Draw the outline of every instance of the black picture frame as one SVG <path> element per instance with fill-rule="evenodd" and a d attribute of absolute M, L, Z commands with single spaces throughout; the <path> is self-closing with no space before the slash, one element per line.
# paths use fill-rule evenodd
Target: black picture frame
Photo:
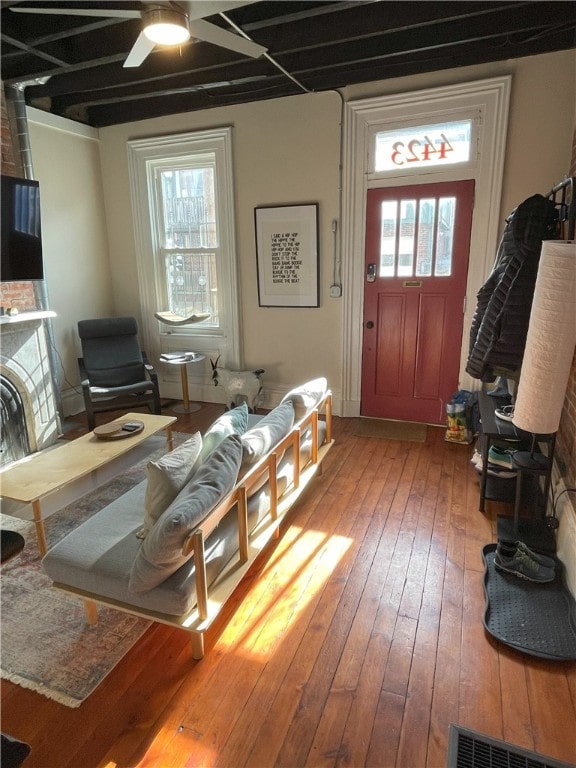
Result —
<path fill-rule="evenodd" d="M 319 207 L 317 203 L 277 206 L 264 206 L 255 208 L 255 226 L 259 307 L 291 307 L 310 308 L 319 306 L 319 256 L 318 231 Z"/>

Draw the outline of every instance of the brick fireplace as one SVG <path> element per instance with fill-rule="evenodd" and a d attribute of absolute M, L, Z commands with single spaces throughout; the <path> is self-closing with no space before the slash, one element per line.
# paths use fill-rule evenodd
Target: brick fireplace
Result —
<path fill-rule="evenodd" d="M 60 432 L 58 401 L 60 394 L 56 391 L 51 366 L 52 351 L 49 347 L 50 334 L 48 324 L 55 313 L 44 308 L 37 300 L 34 282 L 0 282 L 0 305 L 6 310 L 15 310 L 20 314 L 0 315 L 0 466 L 5 466 L 22 457 L 48 447 L 56 441 Z M 25 176 L 12 108 L 7 103 L 2 82 L 1 97 L 1 126 L 2 130 L 1 163 L 2 175 Z"/>
<path fill-rule="evenodd" d="M 8 464 L 23 456 L 46 448 L 58 440 L 59 426 L 44 323 L 47 318 L 55 316 L 54 312 L 31 311 L 15 315 L 0 317 L 0 333 L 1 337 L 0 354 L 1 410 L 2 424 L 0 465 Z"/>

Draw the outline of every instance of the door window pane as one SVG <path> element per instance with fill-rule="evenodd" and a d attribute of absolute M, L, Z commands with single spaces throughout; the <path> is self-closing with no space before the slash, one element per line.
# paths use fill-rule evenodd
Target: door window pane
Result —
<path fill-rule="evenodd" d="M 413 272 L 416 219 L 416 200 L 402 200 L 400 206 L 400 232 L 397 276 L 412 276 Z"/>
<path fill-rule="evenodd" d="M 397 219 L 398 201 L 388 201 L 381 204 L 381 234 L 380 257 L 380 268 L 379 273 L 380 277 L 389 277 L 394 276 L 395 272 L 396 253 Z"/>
<path fill-rule="evenodd" d="M 437 238 L 435 268 L 434 273 L 437 276 L 450 276 L 452 272 L 453 245 L 454 227 L 456 201 L 455 197 L 439 198 L 439 207 L 437 231 Z"/>
<path fill-rule="evenodd" d="M 452 197 L 431 198 L 396 200 L 382 202 L 381 207 L 380 267 L 379 277 L 443 277 L 452 275 L 453 243 L 456 199 Z"/>
<path fill-rule="evenodd" d="M 418 235 L 417 248 L 416 271 L 416 276 L 430 276 L 432 273 L 432 268 L 434 253 L 435 220 L 436 212 L 436 200 L 432 198 L 420 200 L 418 210 Z"/>

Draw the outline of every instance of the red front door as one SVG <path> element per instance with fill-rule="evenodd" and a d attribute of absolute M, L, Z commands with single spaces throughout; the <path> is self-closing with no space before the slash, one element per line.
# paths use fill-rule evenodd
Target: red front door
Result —
<path fill-rule="evenodd" d="M 458 388 L 458 383 L 474 191 L 474 180 L 369 190 L 367 198 L 361 414 L 365 416 L 440 424 L 445 422 L 445 404 Z"/>

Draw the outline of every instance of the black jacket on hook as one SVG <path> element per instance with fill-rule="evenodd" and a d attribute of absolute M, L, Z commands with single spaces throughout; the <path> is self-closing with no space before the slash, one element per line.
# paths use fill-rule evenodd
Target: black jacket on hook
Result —
<path fill-rule="evenodd" d="M 508 217 L 491 274 L 477 295 L 477 306 L 471 327 L 469 353 L 466 370 L 472 377 L 488 382 L 493 381 L 498 373 L 516 378 L 522 363 L 540 255 L 543 240 L 555 238 L 556 209 L 553 201 L 538 194 L 524 200 Z"/>

